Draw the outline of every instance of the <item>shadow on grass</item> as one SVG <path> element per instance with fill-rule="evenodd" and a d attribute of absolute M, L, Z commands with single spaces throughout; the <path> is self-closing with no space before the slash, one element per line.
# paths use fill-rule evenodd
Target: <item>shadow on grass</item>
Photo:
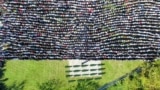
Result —
<path fill-rule="evenodd" d="M 10 86 L 5 88 L 7 89 L 4 90 L 23 90 L 24 86 L 26 82 L 27 81 L 23 81 L 20 83 L 13 82 L 15 83 Z"/>
<path fill-rule="evenodd" d="M 64 84 L 62 83 L 64 82 L 58 79 L 52 79 L 50 80 L 49 80 L 40 84 L 38 82 L 37 84 L 38 88 L 40 89 L 38 90 L 60 90 L 60 89 Z"/>
<path fill-rule="evenodd" d="M 23 82 L 19 83 L 14 82 L 11 86 L 6 86 L 4 82 L 5 82 L 9 79 L 8 78 L 4 78 L 4 72 L 6 71 L 5 66 L 6 66 L 6 62 L 4 61 L 2 62 L 0 62 L 1 63 L 0 72 L 0 90 L 23 90 L 24 86 L 26 81 L 21 81 Z"/>
<path fill-rule="evenodd" d="M 1 63 L 0 72 L 0 90 L 6 90 L 6 86 L 5 86 L 4 82 L 8 80 L 8 78 L 4 78 L 4 74 L 5 70 L 4 68 L 6 63 L 3 61 L 4 62 L 0 62 Z"/>
<path fill-rule="evenodd" d="M 82 80 L 77 80 L 77 85 L 69 87 L 67 90 L 96 90 L 101 86 L 98 84 L 99 83 L 91 79 L 80 79 Z"/>
<path fill-rule="evenodd" d="M 141 73 L 141 68 L 143 67 L 139 67 L 139 66 L 133 70 L 129 73 L 127 73 L 120 77 L 116 79 L 111 82 L 105 84 L 97 90 L 106 90 L 110 87 L 116 85 L 116 83 L 120 81 L 121 82 L 128 76 L 130 76 L 132 80 L 132 75 L 136 72 L 137 73 Z"/>
<path fill-rule="evenodd" d="M 112 86 L 117 86 L 117 84 L 119 81 L 122 85 L 124 80 L 124 79 L 128 77 L 130 78 L 128 79 L 132 81 L 133 80 L 135 80 L 135 78 L 136 77 L 138 77 L 142 76 L 143 77 L 144 74 L 144 76 L 145 78 L 149 78 L 149 71 L 147 70 L 149 70 L 153 67 L 157 67 L 157 69 L 159 65 L 157 64 L 154 63 L 156 62 L 150 61 L 149 62 L 145 62 L 140 66 L 139 66 L 133 70 L 129 73 L 126 74 L 115 80 L 111 82 L 107 83 L 97 90 L 107 90 Z M 134 88 L 136 90 L 145 90 L 142 84 L 142 80 L 141 79 L 143 78 L 139 79 L 137 79 L 136 78 L 137 82 L 137 85 L 141 85 L 137 88 L 136 86 L 136 89 Z M 134 77 L 135 72 L 137 75 L 138 76 L 135 76 Z M 158 89 L 152 89 L 155 90 L 160 90 Z M 145 73 L 143 74 L 141 73 Z"/>

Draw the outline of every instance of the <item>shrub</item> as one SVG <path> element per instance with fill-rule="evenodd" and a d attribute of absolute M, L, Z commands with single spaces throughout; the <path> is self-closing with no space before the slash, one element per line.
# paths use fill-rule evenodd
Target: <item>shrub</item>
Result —
<path fill-rule="evenodd" d="M 62 81 L 61 81 L 58 79 L 54 79 L 50 80 L 39 85 L 38 84 L 39 90 L 59 90 L 60 89 L 62 85 Z"/>

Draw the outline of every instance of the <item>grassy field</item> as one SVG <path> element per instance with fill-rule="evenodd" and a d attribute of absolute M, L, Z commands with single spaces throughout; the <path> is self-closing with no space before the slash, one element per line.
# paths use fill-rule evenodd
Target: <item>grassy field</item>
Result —
<path fill-rule="evenodd" d="M 145 63 L 141 65 L 141 71 L 137 73 L 138 72 L 133 73 L 133 75 L 128 75 L 124 80 L 117 82 L 118 83 L 113 86 L 107 89 L 108 90 L 160 90 L 160 80 L 159 82 L 160 78 L 159 80 L 160 76 L 160 60 L 157 61 L 152 63 Z"/>
<path fill-rule="evenodd" d="M 77 82 L 67 82 L 73 78 L 70 78 L 66 77 L 66 70 L 65 66 L 69 64 L 68 63 L 67 61 L 55 60 L 54 61 L 48 60 L 37 61 L 31 60 L 9 60 L 11 61 L 7 61 L 4 67 L 3 76 L 1 79 L 6 79 L 6 81 L 4 81 L 4 83 L 7 87 L 18 88 L 24 88 L 21 90 L 38 90 L 38 84 L 42 83 L 48 80 L 54 79 L 55 78 L 60 80 L 63 81 L 63 86 L 61 89 L 61 90 L 65 90 L 72 85 L 73 85 Z M 140 60 L 132 61 L 121 61 L 111 60 L 107 60 L 105 61 L 101 61 L 106 65 L 102 66 L 105 67 L 105 71 L 104 69 L 105 74 L 103 75 L 101 79 L 97 80 L 98 81 L 100 85 L 102 85 L 108 82 L 112 81 L 125 74 L 130 72 L 130 71 L 134 69 L 143 63 L 144 62 Z M 15 90 L 17 89 L 13 89 L 11 90 Z"/>

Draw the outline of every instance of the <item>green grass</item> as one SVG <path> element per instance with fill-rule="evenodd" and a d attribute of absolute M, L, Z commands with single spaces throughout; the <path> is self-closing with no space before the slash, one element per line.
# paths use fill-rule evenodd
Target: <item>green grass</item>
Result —
<path fill-rule="evenodd" d="M 67 82 L 65 75 L 65 67 L 63 66 L 67 65 L 67 61 L 36 61 L 31 60 L 29 61 L 25 61 L 21 60 L 23 61 L 18 60 L 14 61 L 13 60 L 11 61 L 7 61 L 5 68 L 6 70 L 4 74 L 4 78 L 8 78 L 8 80 L 4 83 L 8 86 L 10 86 L 15 83 L 19 84 L 20 83 L 24 81 L 26 82 L 25 85 L 24 90 L 37 90 L 37 87 L 36 87 L 38 83 L 42 83 L 46 81 L 51 79 L 56 78 L 63 80 L 65 82 Z"/>
<path fill-rule="evenodd" d="M 128 73 L 132 72 L 130 71 L 136 68 L 142 64 L 143 63 L 145 62 L 141 60 L 137 60 L 129 61 L 128 60 L 124 61 L 111 60 L 109 61 L 103 61 L 105 64 L 104 68 L 105 66 L 105 73 L 107 73 L 103 75 L 101 80 L 99 81 L 101 85 L 105 83 L 111 82 L 112 81 L 122 76 L 127 73 Z"/>
<path fill-rule="evenodd" d="M 44 82 L 55 78 L 60 80 L 63 81 L 64 87 L 61 88 L 61 90 L 66 90 L 69 86 L 74 85 L 77 83 L 75 82 L 68 82 L 68 80 L 72 80 L 73 78 L 70 78 L 66 77 L 66 72 L 64 71 L 68 70 L 64 67 L 69 64 L 68 63 L 67 61 L 61 61 L 56 60 L 52 61 L 48 60 L 37 61 L 31 60 L 8 60 L 5 65 L 4 68 L 5 69 L 3 77 L 9 79 L 4 82 L 7 87 L 10 87 L 14 85 L 14 84 L 17 86 L 23 82 L 24 82 L 24 86 L 23 90 L 38 90 L 38 82 L 39 84 Z M 130 71 L 134 69 L 143 63 L 143 61 L 121 61 L 112 60 L 109 60 L 105 61 L 101 61 L 106 65 L 102 66 L 105 67 L 105 71 L 104 69 L 105 74 L 101 77 L 103 78 L 96 81 L 98 81 L 100 85 L 102 85 L 108 82 L 112 81 L 125 74 L 130 72 Z M 73 79 L 77 79 L 78 78 L 76 78 Z"/>
<path fill-rule="evenodd" d="M 136 72 L 132 75 L 126 77 L 124 80 L 117 82 L 117 84 L 107 89 L 108 90 L 160 90 L 160 80 L 159 82 L 160 76 L 160 60 L 157 61 L 152 63 L 145 63 L 141 65 L 142 69 L 141 67 L 141 72 L 138 73 Z"/>

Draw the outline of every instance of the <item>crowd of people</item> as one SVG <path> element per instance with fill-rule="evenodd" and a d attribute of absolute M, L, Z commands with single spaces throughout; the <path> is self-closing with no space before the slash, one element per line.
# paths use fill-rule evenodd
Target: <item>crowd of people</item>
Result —
<path fill-rule="evenodd" d="M 95 60 L 100 59 L 147 59 L 145 58 L 151 59 L 157 56 L 158 47 L 159 43 L 160 17 L 160 5 L 158 1 L 143 1 L 137 0 L 139 1 L 130 0 L 126 2 L 126 0 L 117 1 L 115 0 L 111 1 L 105 0 L 84 0 L 86 1 L 78 0 L 39 0 L 13 0 L 2 3 L 6 9 L 6 13 L 3 14 L 1 18 L 3 25 L 0 29 L 0 42 L 4 45 L 1 45 L 1 51 L 2 57 L 7 58 L 33 59 L 91 59 Z"/>

